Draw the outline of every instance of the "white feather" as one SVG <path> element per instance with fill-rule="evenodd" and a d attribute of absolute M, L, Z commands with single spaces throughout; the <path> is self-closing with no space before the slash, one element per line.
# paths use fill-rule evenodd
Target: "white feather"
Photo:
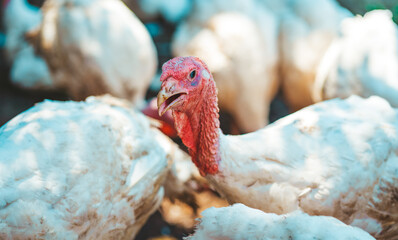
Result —
<path fill-rule="evenodd" d="M 375 239 L 366 232 L 358 228 L 348 226 L 334 218 L 325 216 L 310 216 L 299 211 L 283 215 L 278 215 L 270 213 L 265 213 L 259 210 L 250 208 L 242 204 L 236 204 L 232 206 L 221 208 L 210 208 L 202 212 L 203 217 L 201 219 L 194 234 L 186 238 L 187 240 L 214 239 L 228 239 L 232 240 L 247 239 L 295 239 L 299 240 L 314 239 L 345 239 L 355 240 Z"/>
<path fill-rule="evenodd" d="M 320 0 L 316 1 L 308 0 L 286 0 L 286 10 L 280 14 L 280 42 L 282 90 L 287 103 L 290 109 L 294 111 L 313 103 L 311 96 L 313 86 L 318 65 L 330 44 L 338 34 L 339 25 L 342 20 L 353 15 L 348 10 L 342 7 L 334 0 Z"/>
<path fill-rule="evenodd" d="M 94 98 L 90 98 L 85 102 L 68 102 L 46 101 L 39 104 L 14 118 L 0 129 L 0 216 L 2 220 L 0 226 L 0 239 L 21 238 L 82 239 L 102 238 L 107 239 L 132 239 L 149 216 L 160 204 L 164 191 L 162 185 L 165 178 L 170 160 L 163 148 L 159 144 L 156 137 L 159 132 L 151 127 L 149 121 L 140 113 L 113 105 L 106 104 Z"/>
<path fill-rule="evenodd" d="M 237 136 L 220 135 L 220 153 L 219 174 L 207 175 L 207 179 L 213 184 L 217 191 L 232 203 L 240 202 L 252 207 L 280 214 L 300 209 L 311 215 L 331 215 L 348 224 L 357 225 L 374 235 L 383 234 L 383 231 L 397 231 L 398 212 L 394 206 L 398 203 L 398 199 L 394 194 L 398 188 L 397 182 L 398 162 L 397 152 L 398 146 L 397 132 L 398 132 L 397 110 L 392 108 L 384 99 L 377 97 L 365 99 L 353 96 L 345 100 L 334 99 L 305 108 L 253 133 Z"/>
<path fill-rule="evenodd" d="M 83 99 L 88 96 L 109 93 L 117 97 L 126 98 L 137 104 L 142 103 L 147 89 L 156 71 L 157 64 L 156 51 L 154 44 L 147 30 L 135 15 L 120 0 L 48 0 L 43 7 L 43 21 L 37 33 L 32 38 L 32 42 L 36 42 L 35 47 L 42 55 L 50 67 L 55 86 L 66 90 L 73 99 Z"/>
<path fill-rule="evenodd" d="M 345 19 L 340 26 L 340 34 L 334 41 L 328 49 L 319 66 L 315 83 L 313 95 L 315 100 L 319 101 L 336 97 L 345 98 L 353 94 L 355 94 L 365 97 L 376 95 L 380 96 L 389 101 L 392 106 L 398 107 L 398 28 L 392 20 L 392 15 L 390 11 L 386 10 L 375 10 L 364 15 Z"/>

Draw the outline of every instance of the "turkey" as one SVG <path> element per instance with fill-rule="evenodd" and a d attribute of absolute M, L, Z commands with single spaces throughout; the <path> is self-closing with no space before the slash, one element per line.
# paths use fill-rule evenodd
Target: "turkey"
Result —
<path fill-rule="evenodd" d="M 333 216 L 347 224 L 360 227 L 376 237 L 394 236 L 398 234 L 398 199 L 397 195 L 398 187 L 398 140 L 396 132 L 398 131 L 397 110 L 393 109 L 384 99 L 377 97 L 365 99 L 353 96 L 345 100 L 336 99 L 313 105 L 279 120 L 269 126 L 249 134 L 234 136 L 223 135 L 219 127 L 217 96 L 217 90 L 212 75 L 204 62 L 195 57 L 179 57 L 170 60 L 163 65 L 161 79 L 162 84 L 158 97 L 159 115 L 171 109 L 177 131 L 183 142 L 188 148 L 193 162 L 217 191 L 231 203 L 239 202 L 251 207 L 278 214 L 287 213 L 299 209 L 311 215 L 324 215 Z"/>
<path fill-rule="evenodd" d="M 280 34 L 281 74 L 281 83 L 283 95 L 291 111 L 295 111 L 313 103 L 312 96 L 312 90 L 318 65 L 330 44 L 338 34 L 339 25 L 342 20 L 353 15 L 348 10 L 342 7 L 334 0 L 321 0 L 317 1 L 309 0 L 290 0 L 287 9 L 280 14 Z"/>
<path fill-rule="evenodd" d="M 243 239 L 267 239 L 271 240 L 288 239 L 295 239 L 299 240 L 316 239 L 332 240 L 336 239 L 357 240 L 362 240 L 375 239 L 366 232 L 358 228 L 348 226 L 334 218 L 326 216 L 310 216 L 299 211 L 283 215 L 278 215 L 270 213 L 265 213 L 259 210 L 250 208 L 242 204 L 235 204 L 232 206 L 221 208 L 210 208 L 202 212 L 202 217 L 194 234 L 184 239 L 187 240 L 198 240 L 207 239 L 211 240 L 224 239 L 236 240 Z"/>
<path fill-rule="evenodd" d="M 29 89 L 46 89 L 48 90 L 53 88 L 51 77 L 47 65 L 43 59 L 35 54 L 33 47 L 25 40 L 25 34 L 39 25 L 42 18 L 42 14 L 39 8 L 36 7 L 29 4 L 28 0 L 4 0 L 5 7 L 4 12 L 4 21 L 6 36 L 5 48 L 7 57 L 11 65 L 10 76 L 11 82 L 21 87 Z"/>
<path fill-rule="evenodd" d="M 398 28 L 392 20 L 392 15 L 390 11 L 386 10 L 377 10 L 367 13 L 363 16 L 358 16 L 344 20 L 341 25 L 341 32 L 328 49 L 320 64 L 315 82 L 313 95 L 315 101 L 320 101 L 337 97 L 345 98 L 353 94 L 360 95 L 366 97 L 373 95 L 377 95 L 383 97 L 394 107 L 398 107 Z"/>
<path fill-rule="evenodd" d="M 79 100 L 91 95 L 97 95 L 108 93 L 114 96 L 127 99 L 138 105 L 142 104 L 147 89 L 155 73 L 157 64 L 156 51 L 154 44 L 144 26 L 132 12 L 120 0 L 47 0 L 43 7 L 43 20 L 38 30 L 29 33 L 29 40 L 40 55 L 44 57 L 50 69 L 54 84 L 58 88 L 65 89 L 72 99 Z"/>
<path fill-rule="evenodd" d="M 278 58 L 277 33 L 277 24 L 275 16 L 261 3 L 254 0 L 246 1 L 225 1 L 219 0 L 213 1 L 206 0 L 202 1 L 194 1 L 193 11 L 186 20 L 179 25 L 172 39 L 172 46 L 173 54 L 177 56 L 196 56 L 205 60 L 216 77 L 219 91 L 220 108 L 231 114 L 241 132 L 250 132 L 265 126 L 268 122 L 269 105 L 278 90 L 277 71 Z"/>
<path fill-rule="evenodd" d="M 176 179 L 182 176 L 188 179 L 190 173 L 180 173 L 182 160 L 188 157 L 175 144 L 157 130 L 142 113 L 122 107 L 121 103 L 111 98 L 98 98 L 90 97 L 84 102 L 72 102 L 46 101 L 38 104 L 16 117 L 0 128 L 0 223 L 0 239 L 132 239 L 151 214 L 160 206 L 165 190 L 163 186 L 166 177 L 170 174 Z M 174 191 L 178 192 L 178 186 L 174 185 Z M 171 166 L 173 160 L 179 163 Z"/>

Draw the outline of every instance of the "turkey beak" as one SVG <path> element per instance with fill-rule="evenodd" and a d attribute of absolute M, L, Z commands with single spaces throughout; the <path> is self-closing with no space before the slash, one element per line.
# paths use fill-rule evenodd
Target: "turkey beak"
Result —
<path fill-rule="evenodd" d="M 159 116 L 162 116 L 168 109 L 165 105 L 165 103 L 169 96 L 163 88 L 162 87 L 157 96 L 157 100 L 158 112 Z"/>
<path fill-rule="evenodd" d="M 175 90 L 169 91 L 170 89 L 174 89 L 172 86 L 172 88 L 165 86 L 167 87 L 162 86 L 157 96 L 158 113 L 160 117 L 161 116 L 168 110 L 177 103 L 181 100 L 180 96 L 187 94 L 186 92 L 182 91 L 177 91 Z"/>

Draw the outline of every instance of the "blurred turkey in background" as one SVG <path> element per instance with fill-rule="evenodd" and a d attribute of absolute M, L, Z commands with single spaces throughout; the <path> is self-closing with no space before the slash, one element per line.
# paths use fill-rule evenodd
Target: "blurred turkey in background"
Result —
<path fill-rule="evenodd" d="M 179 144 L 170 113 L 160 119 L 154 100 L 160 86 L 159 76 L 162 64 L 174 56 L 195 55 L 205 60 L 213 74 L 218 87 L 221 113 L 221 127 L 225 133 L 236 134 L 254 131 L 292 112 L 316 102 L 337 97 L 345 98 L 353 94 L 364 96 L 379 95 L 389 101 L 392 106 L 398 107 L 398 0 L 392 0 L 236 0 L 103 0 L 3 0 L 1 6 L 0 107 L 0 126 L 18 114 L 44 99 L 61 100 L 82 100 L 93 95 L 109 94 L 127 100 L 131 105 L 154 119 L 154 124 Z M 193 191 L 183 196 L 164 198 L 159 211 L 152 215 L 137 236 L 137 240 L 163 236 L 179 239 L 193 232 L 195 220 L 203 209 L 213 206 L 224 207 L 228 203 L 219 197 L 200 176 L 184 177 L 184 187 Z M 183 175 L 185 170 L 174 170 Z"/>

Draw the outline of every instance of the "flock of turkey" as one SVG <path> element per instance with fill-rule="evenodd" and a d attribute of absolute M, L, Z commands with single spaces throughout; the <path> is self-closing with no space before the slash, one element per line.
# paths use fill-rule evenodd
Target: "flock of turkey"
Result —
<path fill-rule="evenodd" d="M 189 205 L 194 213 L 199 212 L 198 195 L 199 189 L 211 189 L 233 206 L 205 209 L 189 239 L 398 239 L 398 108 L 398 41 L 398 29 L 389 10 L 376 10 L 357 17 L 333 0 L 122 0 L 45 0 L 42 7 L 36 7 L 27 0 L 3 0 L 4 48 L 10 68 L 10 82 L 26 91 L 59 91 L 69 97 L 68 101 L 46 100 L 19 114 L 0 128 L 0 239 L 134 239 L 149 217 L 159 208 L 178 202 Z M 159 17 L 177 26 L 171 40 L 170 48 L 174 57 L 166 62 L 158 62 L 158 52 L 151 36 L 163 30 L 143 23 Z M 279 93 L 291 114 L 269 125 L 271 102 Z M 224 123 L 218 109 L 231 115 L 234 135 L 223 134 Z M 150 98 L 148 91 L 157 92 L 157 98 Z M 165 219 L 177 214 L 171 209 Z"/>

